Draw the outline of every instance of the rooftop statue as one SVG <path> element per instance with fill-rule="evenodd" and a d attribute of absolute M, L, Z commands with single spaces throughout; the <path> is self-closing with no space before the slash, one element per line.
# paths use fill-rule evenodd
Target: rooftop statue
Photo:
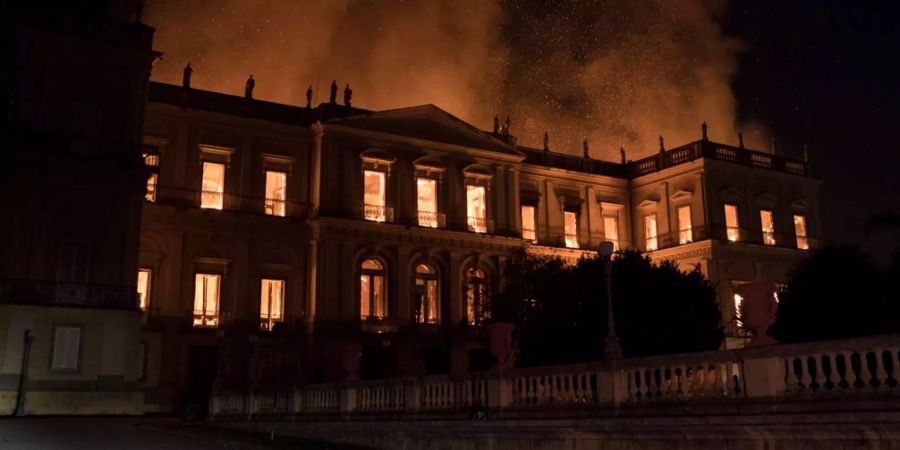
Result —
<path fill-rule="evenodd" d="M 587 138 L 585 138 L 582 145 L 583 153 L 583 157 L 586 158 L 590 158 L 589 153 L 589 147 L 588 143 Z"/>
<path fill-rule="evenodd" d="M 347 83 L 345 88 L 344 91 L 344 105 L 350 108 L 351 104 L 352 90 L 349 85 L 349 83 Z"/>
<path fill-rule="evenodd" d="M 704 120 L 701 125 L 702 135 L 702 140 L 707 142 L 708 138 L 708 129 L 707 124 Z"/>
<path fill-rule="evenodd" d="M 336 104 L 336 99 L 337 91 L 338 89 L 336 84 L 336 80 L 333 80 L 333 81 L 330 87 L 330 103 L 332 104 Z"/>
<path fill-rule="evenodd" d="M 255 87 L 255 80 L 253 79 L 253 75 L 251 74 L 246 83 L 245 88 L 245 98 L 250 99 L 254 98 L 253 97 L 253 91 Z"/>
<path fill-rule="evenodd" d="M 621 162 L 622 164 L 626 164 L 626 154 L 624 148 L 625 147 L 620 147 L 619 151 L 620 153 Z"/>
<path fill-rule="evenodd" d="M 744 141 L 742 132 L 738 132 L 739 147 L 743 149 L 744 147 Z"/>
<path fill-rule="evenodd" d="M 543 139 L 543 149 L 546 153 L 550 150 L 549 147 L 549 133 L 545 131 Z"/>
<path fill-rule="evenodd" d="M 191 78 L 193 71 L 191 67 L 190 62 L 188 62 L 183 71 L 183 87 L 187 89 L 188 89 L 192 86 L 190 86 L 191 82 Z"/>
<path fill-rule="evenodd" d="M 307 109 L 311 109 L 311 103 L 313 95 L 313 91 L 311 86 L 310 84 L 306 92 L 306 97 L 307 103 L 306 105 Z"/>
<path fill-rule="evenodd" d="M 498 134 L 500 125 L 499 124 L 499 119 L 496 113 L 493 119 L 493 132 L 494 134 Z"/>
<path fill-rule="evenodd" d="M 658 139 L 659 145 L 659 152 L 661 153 L 665 153 L 664 138 L 660 135 Z"/>

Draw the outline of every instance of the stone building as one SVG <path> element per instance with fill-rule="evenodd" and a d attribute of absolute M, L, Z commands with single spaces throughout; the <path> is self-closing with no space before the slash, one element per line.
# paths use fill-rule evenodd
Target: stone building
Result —
<path fill-rule="evenodd" d="M 637 248 L 658 259 L 674 259 L 687 270 L 699 266 L 717 289 L 730 346 L 741 345 L 735 322 L 736 298 L 731 287 L 746 281 L 782 282 L 789 267 L 811 244 L 819 228 L 816 199 L 819 184 L 805 163 L 702 139 L 637 161 L 614 163 L 518 146 L 513 135 L 480 130 L 431 105 L 375 112 L 326 103 L 314 108 L 297 107 L 150 82 L 144 130 L 144 153 L 152 168 L 141 228 L 139 289 L 144 316 L 144 384 L 148 408 L 166 410 L 184 403 L 202 404 L 207 387 L 223 388 L 466 371 L 485 342 L 481 322 L 489 317 L 490 292 L 506 256 L 517 248 L 574 261 L 608 239 L 619 248 Z"/>

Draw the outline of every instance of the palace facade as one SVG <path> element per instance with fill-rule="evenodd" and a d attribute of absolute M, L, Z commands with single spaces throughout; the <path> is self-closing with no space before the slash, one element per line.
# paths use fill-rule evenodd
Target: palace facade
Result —
<path fill-rule="evenodd" d="M 473 353 L 486 345 L 480 323 L 489 318 L 491 289 L 506 257 L 517 248 L 574 261 L 608 239 L 619 248 L 637 248 L 657 259 L 673 259 L 687 270 L 700 267 L 718 291 L 729 346 L 741 345 L 735 322 L 735 285 L 752 281 L 782 282 L 789 267 L 812 245 L 819 226 L 816 197 L 819 185 L 806 163 L 703 139 L 636 161 L 614 163 L 518 146 L 511 134 L 479 130 L 433 105 L 372 112 L 328 102 L 310 109 L 151 82 L 144 126 L 144 154 L 152 171 L 141 223 L 139 288 L 144 312 L 145 384 L 147 405 L 164 411 L 186 400 L 178 395 L 212 383 L 224 388 L 466 371 Z"/>
<path fill-rule="evenodd" d="M 717 291 L 729 346 L 738 346 L 735 285 L 753 281 L 782 282 L 792 264 L 819 241 L 818 181 L 806 162 L 702 139 L 635 161 L 610 162 L 519 146 L 508 130 L 481 131 L 431 104 L 378 112 L 330 103 L 299 107 L 148 81 L 153 58 L 151 29 L 136 21 L 140 1 L 122 1 L 89 18 L 4 6 L 2 43 L 10 60 L 0 101 L 4 111 L 0 199 L 10 213 L 0 224 L 0 408 L 16 414 L 168 412 L 206 403 L 211 389 L 253 389 L 318 382 L 467 371 L 486 344 L 482 323 L 490 318 L 490 293 L 497 284 L 504 259 L 518 249 L 575 261 L 606 241 L 704 271 Z"/>

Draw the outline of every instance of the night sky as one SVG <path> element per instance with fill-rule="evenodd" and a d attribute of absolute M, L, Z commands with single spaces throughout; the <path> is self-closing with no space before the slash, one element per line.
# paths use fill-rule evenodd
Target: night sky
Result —
<path fill-rule="evenodd" d="M 834 240 L 861 243 L 880 256 L 892 250 L 884 233 L 865 236 L 866 223 L 871 217 L 890 211 L 900 213 L 900 183 L 897 178 L 900 160 L 900 80 L 897 61 L 900 52 L 900 2 L 846 1 L 773 1 L 747 0 L 731 3 L 727 16 L 721 17 L 723 30 L 742 39 L 746 47 L 740 58 L 733 91 L 738 102 L 738 115 L 763 120 L 776 137 L 778 151 L 798 155 L 803 144 L 808 145 L 819 177 L 824 180 L 821 198 L 821 216 L 827 237 Z"/>

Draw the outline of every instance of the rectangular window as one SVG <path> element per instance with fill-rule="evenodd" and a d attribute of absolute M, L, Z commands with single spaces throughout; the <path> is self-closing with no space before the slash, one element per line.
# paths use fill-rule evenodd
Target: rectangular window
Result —
<path fill-rule="evenodd" d="M 686 244 L 693 241 L 691 215 L 691 210 L 690 206 L 682 206 L 677 208 L 678 223 L 679 231 L 679 244 Z"/>
<path fill-rule="evenodd" d="M 768 210 L 760 210 L 761 229 L 762 233 L 763 243 L 766 245 L 774 245 L 776 244 L 773 212 Z"/>
<path fill-rule="evenodd" d="M 537 242 L 536 233 L 535 206 L 524 205 L 521 207 L 522 225 L 522 237 L 527 240 L 534 242 Z"/>
<path fill-rule="evenodd" d="M 285 172 L 273 171 L 266 171 L 265 190 L 265 213 L 268 215 L 281 216 L 285 216 L 286 212 L 286 185 L 287 175 Z"/>
<path fill-rule="evenodd" d="M 153 171 L 148 178 L 145 196 L 145 200 L 151 202 L 155 202 L 157 189 L 158 176 L 157 172 Z M 149 167 L 159 167 L 159 155 L 154 153 L 146 152 L 143 155 L 145 165 Z"/>
<path fill-rule="evenodd" d="M 742 315 L 742 309 L 743 297 L 737 293 L 733 293 L 733 297 L 735 312 L 735 324 L 739 329 L 743 327 L 743 323 L 741 319 Z"/>
<path fill-rule="evenodd" d="M 364 218 L 371 221 L 384 222 L 388 220 L 385 200 L 386 198 L 386 172 L 366 170 L 364 173 Z"/>
<path fill-rule="evenodd" d="M 604 233 L 604 237 L 606 241 L 612 242 L 614 246 L 614 250 L 619 250 L 618 218 L 615 216 L 603 216 Z"/>
<path fill-rule="evenodd" d="M 796 239 L 797 247 L 798 249 L 807 250 L 809 249 L 809 244 L 807 232 L 806 218 L 802 215 L 794 215 L 793 217 Z"/>
<path fill-rule="evenodd" d="M 565 211 L 564 214 L 564 222 L 565 244 L 567 248 L 578 248 L 577 225 L 577 213 Z"/>
<path fill-rule="evenodd" d="M 435 228 L 439 226 L 437 202 L 437 180 L 429 178 L 416 178 L 417 190 L 417 201 L 418 223 L 419 226 Z"/>
<path fill-rule="evenodd" d="M 139 298 L 139 306 L 142 311 L 146 311 L 149 306 L 149 300 L 151 281 L 151 270 L 147 268 L 141 268 L 138 270 L 137 285 L 137 291 Z"/>
<path fill-rule="evenodd" d="M 196 327 L 214 327 L 218 326 L 218 318 L 220 294 L 220 280 L 221 276 L 217 274 L 207 274 L 197 273 L 195 276 L 195 289 L 194 302 L 193 325 Z"/>
<path fill-rule="evenodd" d="M 225 165 L 221 163 L 207 162 L 203 162 L 202 186 L 201 187 L 201 208 L 216 209 L 223 210 L 224 198 L 224 187 Z"/>
<path fill-rule="evenodd" d="M 727 239 L 730 241 L 735 242 L 740 239 L 740 229 L 737 206 L 732 204 L 725 204 L 724 207 L 725 213 L 726 231 Z"/>
<path fill-rule="evenodd" d="M 274 324 L 283 321 L 284 299 L 284 280 L 272 279 L 262 279 L 261 284 L 260 309 L 260 325 L 263 330 L 272 330 Z"/>
<path fill-rule="evenodd" d="M 55 371 L 76 371 L 79 369 L 81 328 L 74 326 L 55 326 L 54 330 L 53 347 L 51 369 Z"/>
<path fill-rule="evenodd" d="M 658 249 L 657 226 L 657 218 L 656 214 L 651 214 L 644 216 L 644 232 L 646 243 L 646 251 L 654 251 Z"/>
<path fill-rule="evenodd" d="M 486 233 L 488 229 L 486 215 L 486 190 L 484 186 L 468 184 L 466 185 L 467 203 L 468 230 L 479 233 Z"/>

